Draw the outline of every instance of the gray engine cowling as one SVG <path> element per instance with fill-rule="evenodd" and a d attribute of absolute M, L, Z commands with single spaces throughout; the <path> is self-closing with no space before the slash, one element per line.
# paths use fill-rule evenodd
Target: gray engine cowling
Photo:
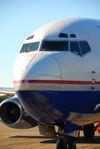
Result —
<path fill-rule="evenodd" d="M 38 125 L 37 121 L 27 114 L 27 113 L 22 107 L 18 99 L 19 98 L 14 97 L 12 98 L 10 98 L 3 101 L 0 105 L 0 114 L 2 122 L 6 125 L 13 128 L 20 129 L 26 129 L 34 127 Z"/>

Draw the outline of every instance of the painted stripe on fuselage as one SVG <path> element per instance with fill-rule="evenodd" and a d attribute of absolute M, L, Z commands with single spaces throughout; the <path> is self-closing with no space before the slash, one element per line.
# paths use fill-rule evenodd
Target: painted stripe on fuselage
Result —
<path fill-rule="evenodd" d="M 88 81 L 77 81 L 63 80 L 17 80 L 19 81 L 15 80 L 14 79 L 14 84 L 19 83 L 40 83 L 53 84 L 75 84 L 79 85 L 77 84 L 82 85 L 100 85 L 100 84 L 99 80 L 98 82 L 94 81 L 96 82 Z"/>

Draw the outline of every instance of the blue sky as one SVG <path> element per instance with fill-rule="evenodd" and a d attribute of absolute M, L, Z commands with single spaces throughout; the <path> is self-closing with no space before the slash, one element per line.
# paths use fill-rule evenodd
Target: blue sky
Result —
<path fill-rule="evenodd" d="M 76 17 L 84 17 L 89 18 L 100 19 L 100 0 L 0 0 L 0 87 L 13 87 L 13 69 L 16 57 L 25 39 L 33 32 L 40 27 L 52 21 L 65 18 Z"/>

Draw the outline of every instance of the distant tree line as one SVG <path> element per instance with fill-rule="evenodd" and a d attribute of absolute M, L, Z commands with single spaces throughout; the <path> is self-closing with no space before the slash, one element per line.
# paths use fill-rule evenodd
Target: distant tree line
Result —
<path fill-rule="evenodd" d="M 0 103 L 4 100 L 10 98 L 6 95 L 2 95 L 4 96 L 0 95 Z"/>

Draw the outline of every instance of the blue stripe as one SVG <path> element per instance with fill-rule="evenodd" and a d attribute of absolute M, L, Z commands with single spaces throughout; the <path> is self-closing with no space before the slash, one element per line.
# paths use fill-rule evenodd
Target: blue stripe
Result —
<path fill-rule="evenodd" d="M 29 90 L 31 91 L 17 91 L 17 94 L 21 103 L 27 112 L 33 117 L 42 122 L 46 122 L 49 123 L 53 122 L 57 123 L 61 121 L 66 119 L 69 115 L 70 112 L 80 113 L 84 114 L 88 114 L 97 113 L 92 109 L 94 109 L 96 104 L 100 103 L 100 91 L 35 91 Z M 49 112 L 57 117 L 57 119 L 56 119 L 49 114 Z"/>

